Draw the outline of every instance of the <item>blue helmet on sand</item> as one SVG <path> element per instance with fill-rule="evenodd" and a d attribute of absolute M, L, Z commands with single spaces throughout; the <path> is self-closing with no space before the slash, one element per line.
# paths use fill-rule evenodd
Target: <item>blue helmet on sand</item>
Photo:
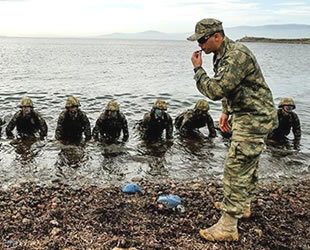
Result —
<path fill-rule="evenodd" d="M 175 195 L 174 195 L 168 194 L 170 195 L 163 195 L 159 196 L 158 200 L 156 201 L 159 203 L 164 205 L 168 208 L 174 208 L 181 204 L 181 198 L 179 196 Z"/>
<path fill-rule="evenodd" d="M 140 187 L 141 186 L 136 185 L 138 184 L 131 183 L 129 184 L 127 184 L 123 186 L 122 191 L 122 192 L 130 194 L 134 194 L 135 193 L 140 192 L 142 191 Z"/>

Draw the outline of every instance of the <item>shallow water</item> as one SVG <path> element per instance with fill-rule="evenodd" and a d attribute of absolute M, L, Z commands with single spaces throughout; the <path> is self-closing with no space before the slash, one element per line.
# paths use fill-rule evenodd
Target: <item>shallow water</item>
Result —
<path fill-rule="evenodd" d="M 163 141 L 153 144 L 147 144 L 141 140 L 134 126 L 151 107 L 156 98 L 162 98 L 168 101 L 168 111 L 173 118 L 186 109 L 192 108 L 197 100 L 204 97 L 196 90 L 190 58 L 192 51 L 197 49 L 196 44 L 185 41 L 150 41 L 124 40 L 0 38 L 0 115 L 7 123 L 18 108 L 18 104 L 23 96 L 32 97 L 36 110 L 41 113 L 48 123 L 49 129 L 47 141 L 23 142 L 7 140 L 2 131 L 0 142 L 0 183 L 3 187 L 29 180 L 44 184 L 54 181 L 64 181 L 72 185 L 122 183 L 137 177 L 159 180 L 170 178 L 180 181 L 185 180 L 205 180 L 211 178 L 222 178 L 223 165 L 229 142 L 219 136 L 213 139 L 181 139 L 176 134 L 172 142 Z M 310 45 L 304 45 L 247 43 L 255 54 L 265 75 L 266 80 L 273 92 L 275 103 L 283 96 L 291 96 L 295 100 L 302 127 L 301 151 L 297 152 L 293 150 L 269 147 L 263 152 L 260 163 L 260 176 L 262 180 L 302 178 L 310 174 L 309 116 L 310 74 L 308 68 L 310 64 Z M 106 146 L 93 142 L 78 146 L 63 145 L 54 140 L 54 133 L 59 113 L 63 110 L 65 101 L 68 95 L 74 95 L 80 99 L 82 110 L 86 112 L 93 127 L 97 118 L 109 100 L 116 98 L 128 120 L 130 137 L 126 144 L 117 144 Z M 219 119 L 221 108 L 220 102 L 210 101 L 210 113 L 215 121 Z M 212 75 L 211 56 L 204 55 L 204 66 Z M 208 134 L 207 129 L 203 127 L 202 132 Z"/>

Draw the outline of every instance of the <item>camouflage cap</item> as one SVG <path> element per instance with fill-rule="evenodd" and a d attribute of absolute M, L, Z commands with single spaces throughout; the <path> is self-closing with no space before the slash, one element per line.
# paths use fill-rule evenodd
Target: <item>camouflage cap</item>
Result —
<path fill-rule="evenodd" d="M 196 24 L 195 29 L 195 33 L 186 39 L 190 41 L 195 41 L 203 37 L 204 36 L 209 35 L 218 31 L 219 31 L 223 30 L 222 23 L 222 22 L 216 19 L 209 18 L 207 19 L 203 19 Z"/>
<path fill-rule="evenodd" d="M 289 97 L 284 97 L 282 98 L 281 98 L 279 103 L 278 106 L 280 108 L 285 105 L 290 106 L 292 106 L 294 110 L 296 107 L 296 106 L 293 99 Z"/>
<path fill-rule="evenodd" d="M 33 104 L 32 100 L 28 97 L 26 97 L 22 99 L 20 104 L 19 107 L 33 107 Z"/>
<path fill-rule="evenodd" d="M 113 111 L 119 111 L 120 107 L 119 109 L 119 104 L 115 101 L 111 100 L 113 101 L 110 101 L 107 105 L 106 110 Z"/>

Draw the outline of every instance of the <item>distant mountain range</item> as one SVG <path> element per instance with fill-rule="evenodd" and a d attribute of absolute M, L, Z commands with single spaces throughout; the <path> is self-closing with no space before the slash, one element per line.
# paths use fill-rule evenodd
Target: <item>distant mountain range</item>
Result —
<path fill-rule="evenodd" d="M 165 33 L 157 31 L 149 30 L 150 31 L 146 31 L 137 33 L 115 33 L 99 36 L 100 38 L 111 39 L 132 39 L 151 40 L 184 40 L 185 33 Z"/>
<path fill-rule="evenodd" d="M 296 24 L 285 24 L 283 25 L 275 25 L 253 26 L 241 26 L 226 28 L 224 28 L 226 35 L 232 39 L 239 39 L 245 36 L 257 37 L 280 38 L 310 38 L 310 25 Z M 194 32 L 180 33 L 165 33 L 151 30 L 137 33 L 115 33 L 104 35 L 99 36 L 99 38 L 110 39 L 130 39 L 153 40 L 184 40 Z"/>

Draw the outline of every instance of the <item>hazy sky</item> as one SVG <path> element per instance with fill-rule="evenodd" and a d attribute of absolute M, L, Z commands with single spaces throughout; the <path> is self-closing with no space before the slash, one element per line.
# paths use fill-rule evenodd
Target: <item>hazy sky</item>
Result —
<path fill-rule="evenodd" d="M 131 33 L 149 30 L 155 30 L 163 32 L 176 33 L 189 32 L 193 31 L 196 22 L 203 18 L 213 17 L 223 21 L 224 27 L 231 27 L 243 25 L 287 24 L 289 23 L 310 24 L 310 0 L 264 0 L 260 1 L 256 0 L 0 0 L 0 35 L 19 36 L 31 36 L 35 35 L 54 36 L 76 36 L 99 35 L 117 32 Z"/>

